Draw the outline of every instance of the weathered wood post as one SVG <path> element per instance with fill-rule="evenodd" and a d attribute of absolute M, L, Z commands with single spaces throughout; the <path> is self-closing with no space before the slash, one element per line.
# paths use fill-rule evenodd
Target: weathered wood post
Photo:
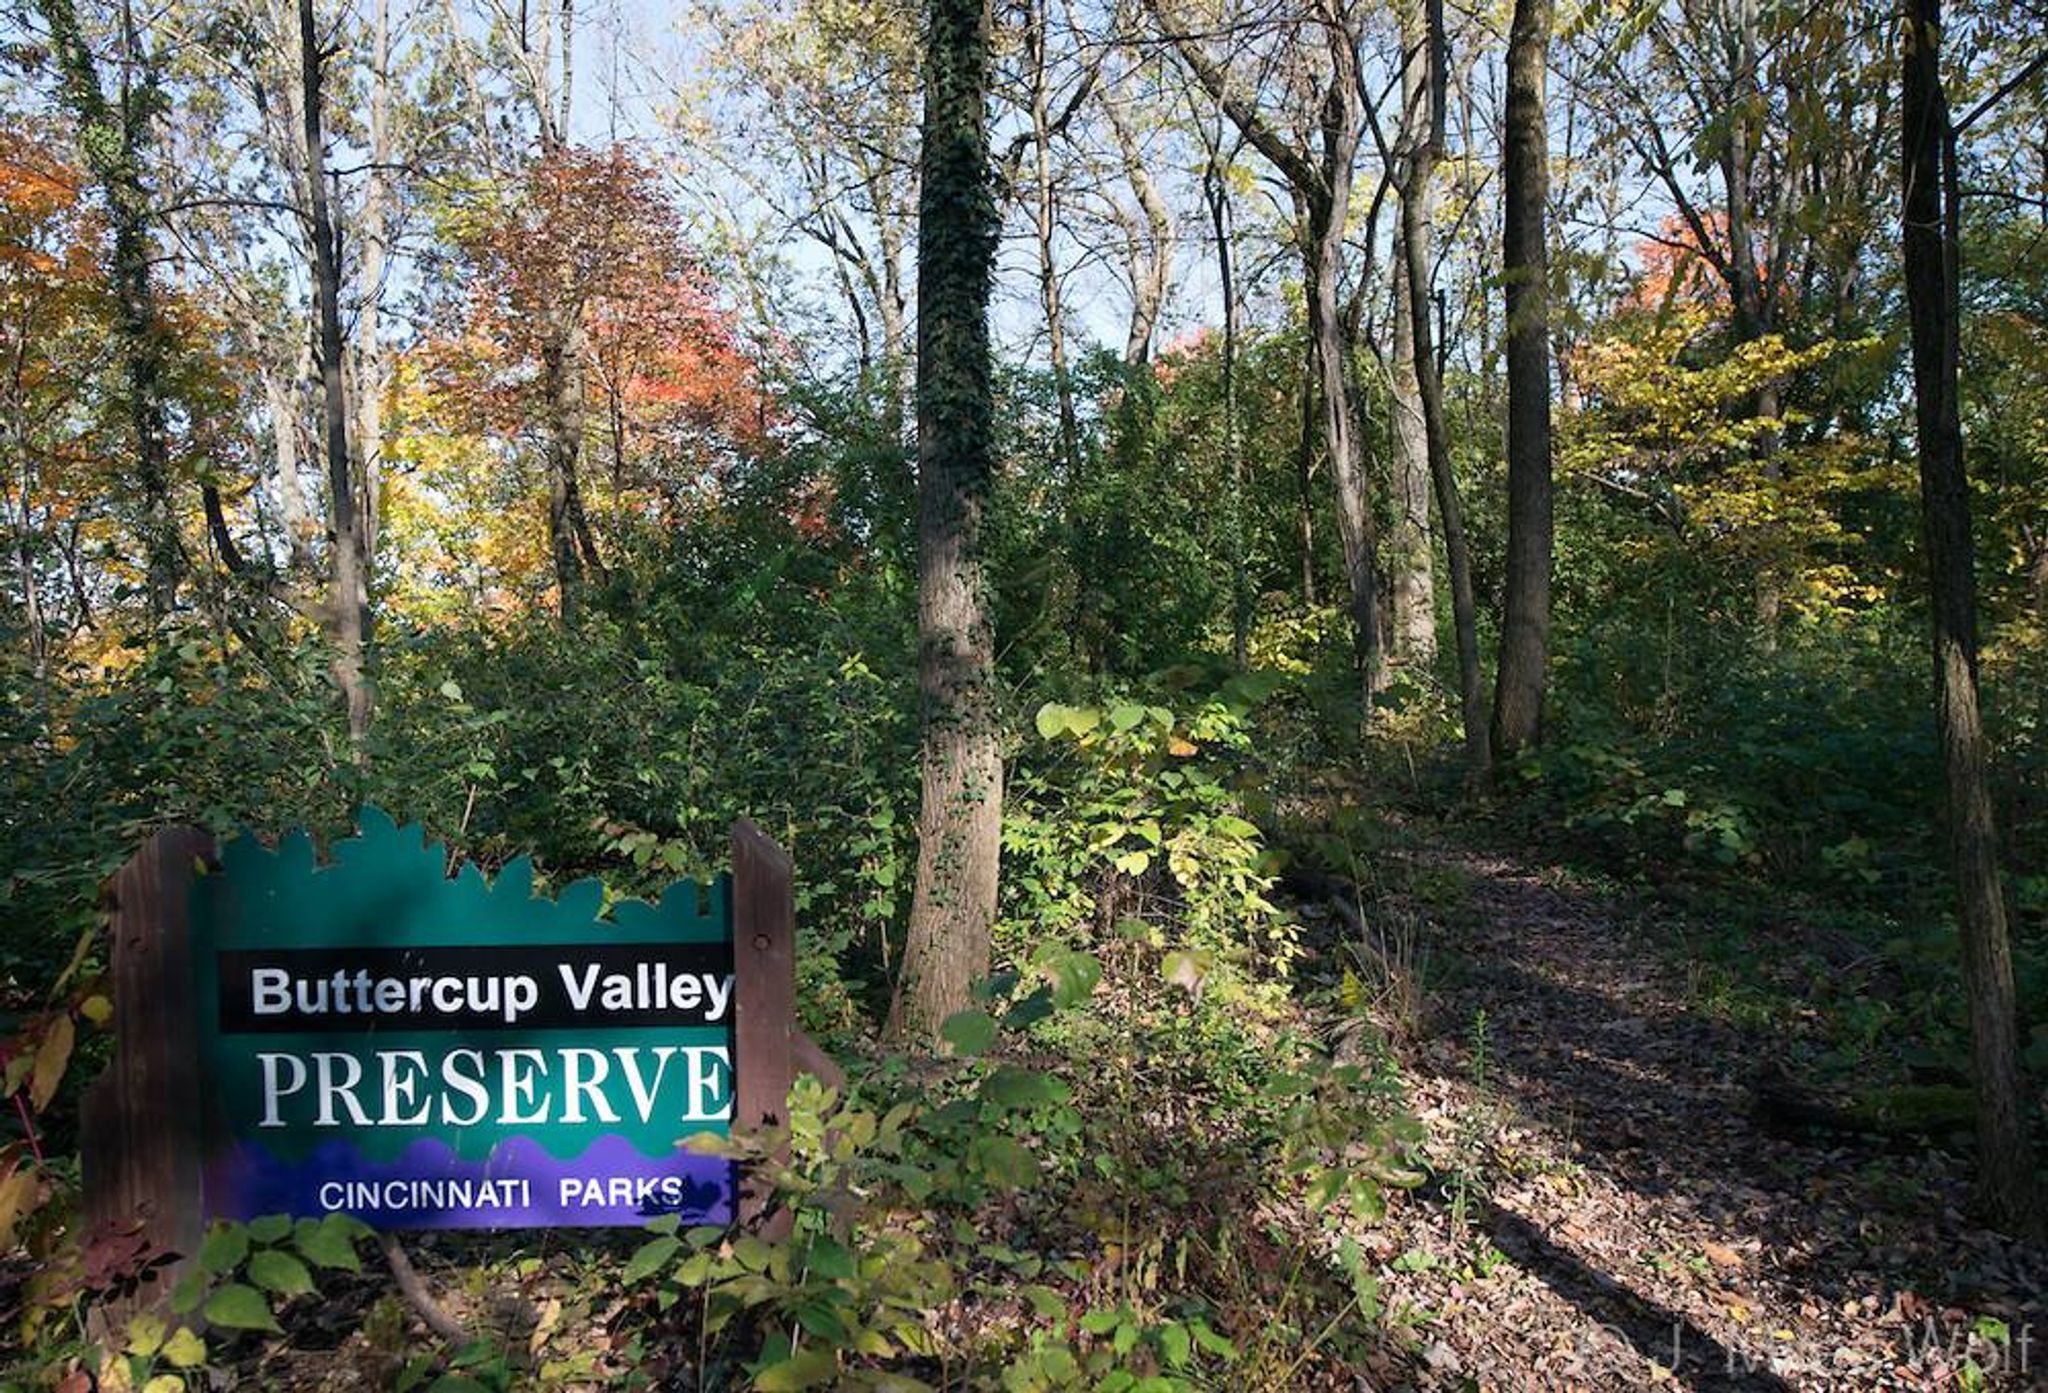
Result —
<path fill-rule="evenodd" d="M 215 844 L 208 834 L 186 826 L 159 830 L 110 880 L 105 892 L 110 918 L 114 1051 L 111 1063 L 87 1091 L 80 1111 L 86 1233 L 104 1236 L 135 1234 L 145 1243 L 145 1253 L 175 1253 L 181 1261 L 159 1271 L 157 1290 L 138 1295 L 144 1307 L 164 1295 L 199 1249 L 202 1229 L 201 1095 L 193 1015 L 193 981 L 189 951 L 190 888 L 200 867 L 214 862 Z"/>
<path fill-rule="evenodd" d="M 738 1133 L 785 1126 L 788 1094 L 799 1070 L 835 1087 L 843 1087 L 844 1073 L 798 1028 L 795 1011 L 794 865 L 788 853 L 749 819 L 742 818 L 732 828 L 733 925 L 735 987 L 733 1132 Z M 740 1176 L 737 1218 L 742 1225 L 759 1225 L 770 1196 L 766 1178 L 751 1174 Z M 769 1218 L 766 1231 L 773 1235 L 786 1231 L 791 1218 L 785 1211 Z"/>

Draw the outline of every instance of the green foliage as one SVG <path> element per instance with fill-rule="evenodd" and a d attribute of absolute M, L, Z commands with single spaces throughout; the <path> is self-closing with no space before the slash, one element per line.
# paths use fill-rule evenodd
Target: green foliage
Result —
<path fill-rule="evenodd" d="M 269 1214 L 243 1223 L 219 1220 L 210 1225 L 201 1245 L 195 1266 L 171 1292 L 170 1308 L 182 1315 L 198 1311 L 211 1325 L 229 1330 L 282 1334 L 276 1313 L 296 1297 L 317 1295 L 316 1270 L 360 1272 L 362 1265 L 355 1245 L 371 1231 L 353 1217 L 337 1213 L 316 1220 Z"/>

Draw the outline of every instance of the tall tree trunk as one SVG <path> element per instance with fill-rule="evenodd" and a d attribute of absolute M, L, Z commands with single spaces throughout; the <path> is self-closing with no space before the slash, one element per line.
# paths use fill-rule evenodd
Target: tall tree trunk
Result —
<path fill-rule="evenodd" d="M 33 466 L 27 449 L 20 445 L 21 430 L 18 423 L 13 423 L 18 447 L 12 451 L 19 464 L 18 493 L 18 514 L 14 531 L 14 549 L 22 600 L 23 616 L 33 676 L 39 685 L 47 675 L 48 645 L 47 627 L 34 553 L 34 519 L 32 481 Z"/>
<path fill-rule="evenodd" d="M 1902 102 L 1903 252 L 1911 336 L 1926 561 L 1930 587 L 1937 726 L 1944 764 L 1949 842 L 1958 886 L 1963 978 L 1968 995 L 1977 1104 L 1979 1183 L 1988 1207 L 1999 1221 L 2020 1230 L 2037 1222 L 2035 1181 L 2018 1057 L 2015 992 L 1978 695 L 1975 600 L 1969 498 L 1959 414 L 1959 218 L 1955 140 L 1941 78 L 1941 0 L 1906 0 L 1903 44 Z"/>
<path fill-rule="evenodd" d="M 1313 609 L 1319 602 L 1316 562 L 1314 489 L 1317 400 L 1314 374 L 1311 368 L 1305 371 L 1301 383 L 1298 438 L 1296 454 L 1296 491 L 1295 506 L 1297 539 L 1300 557 L 1302 603 Z"/>
<path fill-rule="evenodd" d="M 922 796 L 918 866 L 902 972 L 892 1013 L 891 1032 L 933 1041 L 947 1017 L 968 1006 L 970 984 L 988 970 L 1000 848 L 1003 768 L 995 710 L 994 637 L 987 609 L 980 539 L 993 470 L 993 415 L 988 316 L 998 223 L 990 181 L 987 117 L 990 17 L 985 0 L 929 0 L 918 251 L 919 601 Z"/>
<path fill-rule="evenodd" d="M 1140 205 L 1145 225 L 1142 239 L 1134 226 L 1130 231 L 1129 267 L 1133 296 L 1124 352 L 1127 366 L 1149 362 L 1154 338 L 1171 284 L 1175 242 L 1173 212 L 1145 163 L 1144 153 L 1119 107 L 1120 92 L 1113 92 L 1104 108 L 1119 148 L 1124 175 Z"/>
<path fill-rule="evenodd" d="M 881 331 L 883 417 L 892 441 L 903 441 L 906 431 L 905 365 L 910 355 L 909 334 L 909 312 L 903 285 L 904 236 L 898 218 L 895 170 L 884 167 L 870 182 L 876 213 L 876 239 L 879 250 L 881 289 L 879 308 Z"/>
<path fill-rule="evenodd" d="M 309 371 L 310 343 L 300 342 L 289 367 L 280 367 L 273 350 L 259 369 L 264 388 L 274 445 L 274 476 L 290 567 L 303 575 L 311 572 L 313 565 L 312 539 L 316 527 L 308 509 L 300 471 L 301 385 Z"/>
<path fill-rule="evenodd" d="M 1310 200 L 1306 295 L 1312 371 L 1321 411 L 1320 429 L 1335 483 L 1338 528 L 1366 710 L 1383 683 L 1383 646 L 1379 611 L 1376 525 L 1368 498 L 1362 444 L 1356 431 L 1338 292 L 1343 244 L 1343 210 L 1348 207 L 1348 175 L 1343 181 L 1343 202 L 1325 198 Z"/>
<path fill-rule="evenodd" d="M 1752 182 L 1756 137 L 1753 113 L 1760 100 L 1758 76 L 1758 0 L 1735 0 L 1735 22 L 1731 31 L 1729 133 L 1722 161 L 1727 196 L 1727 223 L 1735 336 L 1739 344 L 1754 341 L 1772 331 L 1775 319 L 1758 266 Z M 1757 581 L 1756 620 L 1766 651 L 1775 649 L 1782 598 L 1780 582 L 1767 563 Z M 1778 430 L 1763 431 L 1752 446 L 1767 485 L 1784 477 Z M 1758 388 L 1750 407 L 1759 418 L 1776 419 L 1782 410 L 1777 383 L 1767 382 Z"/>
<path fill-rule="evenodd" d="M 1435 584 L 1430 527 L 1431 478 L 1424 410 L 1416 380 L 1416 351 L 1408 265 L 1404 244 L 1408 223 L 1405 216 L 1395 235 L 1392 320 L 1393 353 L 1389 377 L 1391 482 L 1395 516 L 1386 554 L 1392 603 L 1391 649 L 1401 662 L 1427 670 L 1436 661 Z M 1402 45 L 1411 56 L 1402 71 L 1403 109 L 1402 156 L 1412 159 L 1416 147 L 1427 140 L 1430 108 L 1427 63 L 1418 60 L 1428 43 L 1424 0 L 1407 0 L 1401 7 Z M 1434 188 L 1427 183 L 1418 190 L 1411 178 L 1401 192 L 1404 208 L 1410 199 L 1421 203 L 1420 227 L 1427 238 Z"/>
<path fill-rule="evenodd" d="M 1406 273 L 1415 384 L 1422 408 L 1426 449 L 1451 581 L 1462 718 L 1469 778 L 1480 784 L 1490 772 L 1490 736 L 1476 630 L 1476 607 L 1468 548 L 1450 455 L 1441 378 L 1433 343 L 1428 247 L 1428 187 L 1442 150 L 1445 106 L 1441 93 L 1446 61 L 1442 0 L 1424 0 L 1427 16 L 1425 51 L 1410 58 L 1410 66 L 1426 66 L 1425 112 L 1417 114 L 1427 131 L 1410 152 L 1403 189 L 1401 242 Z"/>
<path fill-rule="evenodd" d="M 365 177 L 360 307 L 355 335 L 356 448 L 359 454 L 358 476 L 361 482 L 361 526 L 366 565 L 374 565 L 381 526 L 384 437 L 383 402 L 386 385 L 386 359 L 379 339 L 381 303 L 391 250 L 393 213 L 390 45 L 389 0 L 374 0 L 370 78 L 369 123 L 371 167 Z"/>
<path fill-rule="evenodd" d="M 549 536 L 557 582 L 559 613 L 564 623 L 573 625 L 580 619 L 586 571 L 603 572 L 588 525 L 580 488 L 580 462 L 586 410 L 586 371 L 584 361 L 584 335 L 575 308 L 558 306 L 554 311 L 556 320 L 542 349 L 542 371 L 547 410 L 545 453 L 549 490 Z"/>
<path fill-rule="evenodd" d="M 1397 660 L 1427 670 L 1436 661 L 1435 582 L 1430 527 L 1431 483 L 1423 409 L 1415 378 L 1415 346 L 1405 250 L 1394 266 L 1393 349 L 1389 378 L 1392 494 L 1396 514 L 1386 553 L 1393 609 L 1391 646 Z"/>
<path fill-rule="evenodd" d="M 1218 142 L 1211 149 L 1202 184 L 1211 216 L 1222 300 L 1223 334 L 1220 359 L 1222 432 L 1227 487 L 1225 520 L 1232 573 L 1232 652 L 1234 665 L 1241 670 L 1247 666 L 1248 639 L 1253 606 L 1246 554 L 1243 507 L 1245 465 L 1239 427 L 1236 375 L 1237 343 L 1237 293 L 1231 249 L 1233 233 L 1226 172 Z"/>
<path fill-rule="evenodd" d="M 1195 77 L 1243 135 L 1285 178 L 1301 225 L 1311 382 L 1321 409 L 1321 436 L 1332 472 L 1351 613 L 1367 713 L 1384 682 L 1383 643 L 1378 603 L 1378 536 L 1369 498 L 1362 436 L 1356 425 L 1339 288 L 1354 166 L 1367 121 L 1358 65 L 1363 22 L 1363 7 L 1335 7 L 1320 16 L 1330 73 L 1320 95 L 1313 148 L 1289 140 L 1232 91 L 1226 72 L 1209 59 L 1198 41 L 1173 18 L 1168 0 L 1148 2 Z M 1304 545 L 1305 589 L 1311 563 Z M 1308 513 L 1303 512 L 1304 544 L 1308 541 Z"/>
<path fill-rule="evenodd" d="M 156 302 L 149 231 L 149 196 L 143 182 L 142 159 L 157 95 L 156 73 L 141 50 L 130 7 L 124 3 L 121 12 L 124 61 L 116 101 L 109 103 L 95 57 L 81 29 L 73 0 L 36 0 L 55 51 L 65 101 L 77 125 L 87 166 L 106 197 L 111 234 L 111 274 L 141 503 L 146 596 L 152 617 L 161 618 L 173 611 L 184 560 L 171 498 L 169 434 L 164 395 L 166 336 Z"/>
<path fill-rule="evenodd" d="M 298 0 L 303 116 L 316 318 L 316 355 L 323 388 L 325 447 L 331 528 L 328 622 L 334 653 L 331 668 L 346 704 L 351 744 L 359 763 L 367 757 L 366 742 L 374 707 L 368 669 L 369 589 L 350 449 L 343 338 L 339 308 L 339 258 L 326 185 L 322 115 L 324 61 L 311 0 Z"/>
<path fill-rule="evenodd" d="M 1052 161 L 1053 119 L 1048 88 L 1047 8 L 1043 0 L 1033 0 L 1026 46 L 1031 66 L 1030 111 L 1032 126 L 1034 189 L 1033 213 L 1041 307 L 1045 318 L 1051 371 L 1056 401 L 1059 451 L 1070 483 L 1078 478 L 1080 467 L 1079 426 L 1068 359 L 1061 288 L 1054 248 L 1058 213 Z"/>
<path fill-rule="evenodd" d="M 1506 579 L 1493 717 L 1495 754 L 1508 757 L 1539 739 L 1545 693 L 1553 542 L 1551 458 L 1551 422 L 1546 215 L 1549 158 L 1545 95 L 1553 0 L 1516 0 L 1510 28 L 1507 68 L 1503 260 L 1506 326 L 1508 519 Z"/>

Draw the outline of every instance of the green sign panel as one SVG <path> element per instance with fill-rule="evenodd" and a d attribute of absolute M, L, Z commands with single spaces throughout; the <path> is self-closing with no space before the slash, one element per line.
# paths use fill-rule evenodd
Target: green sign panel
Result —
<path fill-rule="evenodd" d="M 550 900 L 533 894 L 531 863 L 516 859 L 488 882 L 471 866 L 449 879 L 445 849 L 365 808 L 359 837 L 339 843 L 324 866 L 302 833 L 269 850 L 245 836 L 222 848 L 220 872 L 199 877 L 191 891 L 190 940 L 203 1091 L 204 1207 L 210 1217 L 346 1212 L 378 1228 L 638 1224 L 662 1213 L 717 1224 L 733 1218 L 734 1179 L 729 1162 L 685 1149 L 692 1134 L 725 1134 L 733 1111 L 734 963 L 731 878 L 674 884 L 657 902 L 606 903 L 597 881 L 579 881 Z"/>

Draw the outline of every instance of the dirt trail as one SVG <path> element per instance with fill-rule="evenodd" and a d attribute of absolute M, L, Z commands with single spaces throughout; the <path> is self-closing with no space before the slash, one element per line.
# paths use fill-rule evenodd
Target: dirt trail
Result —
<path fill-rule="evenodd" d="M 1465 883 L 1467 910 L 1423 929 L 1425 951 L 1457 966 L 1431 993 L 1429 1033 L 1405 1054 L 1415 1105 L 1429 1126 L 1434 1182 L 1397 1202 L 1377 1236 L 1388 1322 L 1407 1349 L 1380 1374 L 1379 1389 L 1847 1389 L 2048 1388 L 2048 1255 L 1977 1228 L 1965 1217 L 1966 1169 L 1931 1149 L 1887 1150 L 1862 1138 L 1770 1130 L 1752 1117 L 1746 1081 L 1775 1043 L 1703 1017 L 1688 1004 L 1682 976 L 1632 933 L 1629 911 L 1503 858 L 1444 852 L 1421 868 Z"/>

